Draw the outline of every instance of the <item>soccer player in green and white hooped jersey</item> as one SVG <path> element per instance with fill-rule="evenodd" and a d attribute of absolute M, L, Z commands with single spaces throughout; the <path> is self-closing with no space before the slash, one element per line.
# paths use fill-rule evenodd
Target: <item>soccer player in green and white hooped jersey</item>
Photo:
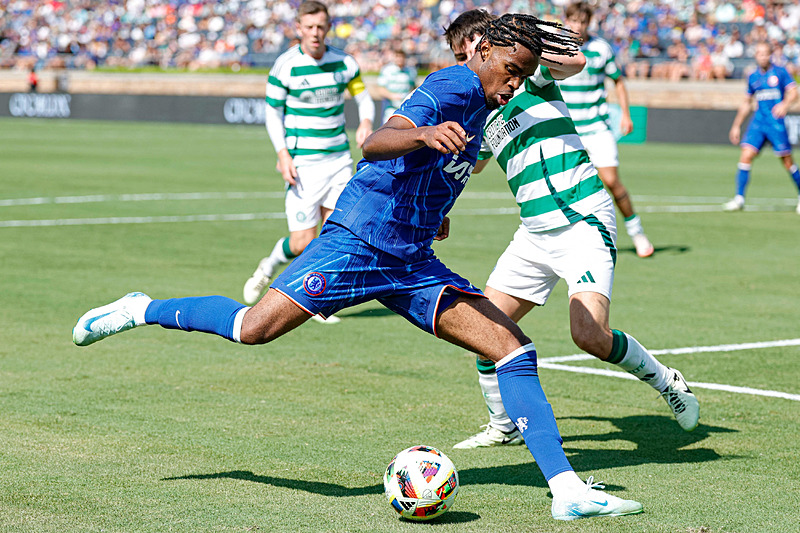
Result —
<path fill-rule="evenodd" d="M 563 96 L 581 139 L 602 181 L 609 190 L 625 220 L 625 227 L 633 242 L 637 253 L 641 258 L 653 255 L 654 249 L 644 232 L 640 218 L 635 212 L 627 190 L 619 179 L 617 142 L 608 125 L 608 106 L 606 99 L 605 81 L 607 77 L 614 81 L 622 116 L 620 127 L 622 135 L 628 135 L 633 129 L 629 108 L 627 91 L 620 71 L 616 64 L 612 48 L 605 40 L 587 33 L 593 12 L 588 3 L 579 1 L 568 6 L 566 10 L 566 25 L 581 36 L 584 41 L 582 51 L 586 58 L 586 67 L 581 73 L 559 82 Z"/>
<path fill-rule="evenodd" d="M 394 113 L 408 94 L 412 92 L 416 86 L 416 80 L 417 74 L 416 69 L 407 66 L 407 58 L 406 54 L 402 49 L 393 51 L 393 61 L 385 65 L 381 70 L 378 80 L 378 85 L 377 89 L 378 93 L 382 98 L 386 99 L 388 103 L 383 112 L 382 123 L 385 123 Z"/>
<path fill-rule="evenodd" d="M 484 131 L 484 141 L 474 173 L 481 172 L 493 154 L 507 175 L 509 185 L 519 205 L 522 223 L 488 279 L 485 295 L 516 323 L 536 306 L 544 305 L 556 283 L 562 278 L 568 283 L 571 334 L 578 347 L 600 359 L 617 365 L 653 387 L 662 394 L 684 430 L 691 431 L 698 425 L 699 404 L 679 372 L 660 363 L 632 336 L 609 327 L 610 300 L 617 252 L 615 247 L 616 229 L 614 206 L 585 150 L 554 77 L 562 78 L 574 74 L 582 65 L 582 55 L 576 68 L 576 58 L 543 54 L 537 73 L 527 80 L 510 102 L 489 116 Z M 479 382 L 490 414 L 485 430 L 453 446 L 461 449 L 522 443 L 522 438 L 502 404 L 494 363 L 478 355 Z M 482 10 L 471 10 L 462 14 L 447 28 L 445 35 L 459 62 L 469 59 L 493 16 Z"/>
<path fill-rule="evenodd" d="M 290 235 L 278 240 L 269 256 L 262 259 L 254 273 L 244 285 L 244 301 L 251 305 L 258 301 L 278 266 L 299 255 L 317 234 L 318 228 L 332 212 L 340 193 L 353 175 L 353 163 L 345 130 L 344 91 L 349 91 L 358 105 L 360 123 L 356 133 L 356 141 L 359 148 L 372 131 L 375 106 L 361 79 L 359 68 L 354 58 L 340 50 L 326 45 L 325 38 L 331 26 L 326 6 L 319 2 L 311 0 L 302 3 L 298 10 L 296 28 L 301 42 L 279 56 L 269 74 L 266 92 L 266 128 L 278 157 L 278 169 L 287 185 L 285 207 Z M 329 316 L 326 321 L 319 316 L 318 321 L 338 322 L 338 318 Z"/>

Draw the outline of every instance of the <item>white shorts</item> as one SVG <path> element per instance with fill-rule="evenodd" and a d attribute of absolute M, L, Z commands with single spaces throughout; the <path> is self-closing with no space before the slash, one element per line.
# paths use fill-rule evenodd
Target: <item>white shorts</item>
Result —
<path fill-rule="evenodd" d="M 609 201 L 607 205 L 582 220 L 565 227 L 544 232 L 530 233 L 522 224 L 516 232 L 512 241 L 499 259 L 487 282 L 487 286 L 504 293 L 543 306 L 560 278 L 567 282 L 569 296 L 581 292 L 593 292 L 601 294 L 611 300 L 616 254 L 616 224 L 613 204 Z"/>
<path fill-rule="evenodd" d="M 285 211 L 287 218 L 289 231 L 294 232 L 316 227 L 322 220 L 321 208 L 333 209 L 342 191 L 353 175 L 353 162 L 351 156 L 348 154 L 335 160 L 313 165 L 298 167 L 297 172 L 296 185 L 288 187 L 285 199 Z"/>
<path fill-rule="evenodd" d="M 617 142 L 613 133 L 609 130 L 606 130 L 584 135 L 580 135 L 580 139 L 586 149 L 591 161 L 596 168 L 619 167 Z"/>

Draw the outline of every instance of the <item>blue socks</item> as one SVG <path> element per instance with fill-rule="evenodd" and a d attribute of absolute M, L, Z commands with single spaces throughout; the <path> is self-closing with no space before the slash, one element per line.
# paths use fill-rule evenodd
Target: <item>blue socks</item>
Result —
<path fill-rule="evenodd" d="M 573 470 L 562 449 L 562 442 L 551 407 L 546 398 L 539 381 L 538 374 L 536 352 L 533 344 L 528 344 L 505 358 L 495 365 L 503 404 L 509 416 L 523 435 L 525 442 L 547 481 L 559 473 Z"/>
<path fill-rule="evenodd" d="M 790 167 L 789 171 L 791 177 L 795 184 L 800 194 L 800 170 L 796 164 Z"/>
<path fill-rule="evenodd" d="M 737 184 L 736 194 L 740 196 L 744 197 L 746 188 L 749 180 L 751 165 L 746 164 L 742 163 L 738 163 L 737 168 L 736 180 Z"/>
<path fill-rule="evenodd" d="M 168 299 L 164 300 L 153 300 L 148 306 L 145 312 L 145 323 L 150 324 L 158 324 L 167 329 L 181 329 L 185 331 L 198 331 L 215 334 L 235 342 L 240 342 L 241 323 L 243 312 L 239 317 L 241 311 L 247 307 L 231 299 L 221 296 L 206 296 Z"/>

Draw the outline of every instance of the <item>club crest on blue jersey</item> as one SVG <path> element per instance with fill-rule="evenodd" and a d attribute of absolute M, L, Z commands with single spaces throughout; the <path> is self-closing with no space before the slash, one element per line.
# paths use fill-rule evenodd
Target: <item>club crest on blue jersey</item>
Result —
<path fill-rule="evenodd" d="M 319 296 L 325 291 L 326 285 L 326 279 L 321 273 L 315 272 L 309 272 L 303 279 L 303 286 L 305 291 L 312 296 Z"/>

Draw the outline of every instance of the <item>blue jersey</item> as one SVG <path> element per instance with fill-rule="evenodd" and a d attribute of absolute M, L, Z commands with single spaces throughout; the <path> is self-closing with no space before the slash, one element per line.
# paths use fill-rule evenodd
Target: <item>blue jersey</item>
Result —
<path fill-rule="evenodd" d="M 783 125 L 783 119 L 775 119 L 772 114 L 772 108 L 783 100 L 786 90 L 795 84 L 794 80 L 783 67 L 772 65 L 765 71 L 759 69 L 749 76 L 747 93 L 755 98 L 757 102 L 757 109 L 753 119 L 754 122 L 769 123 L 778 122 Z"/>
<path fill-rule="evenodd" d="M 401 157 L 385 161 L 359 161 L 357 172 L 342 192 L 328 221 L 346 227 L 357 237 L 372 246 L 404 260 L 415 261 L 434 255 L 430 246 L 444 218 L 463 189 L 477 160 L 483 126 L 489 112 L 486 103 L 485 95 L 478 76 L 467 67 L 455 66 L 432 73 L 404 102 L 395 114 L 405 118 L 417 127 L 437 125 L 451 120 L 461 125 L 466 133 L 467 148 L 458 155 L 444 154 L 427 147 L 419 148 Z"/>

